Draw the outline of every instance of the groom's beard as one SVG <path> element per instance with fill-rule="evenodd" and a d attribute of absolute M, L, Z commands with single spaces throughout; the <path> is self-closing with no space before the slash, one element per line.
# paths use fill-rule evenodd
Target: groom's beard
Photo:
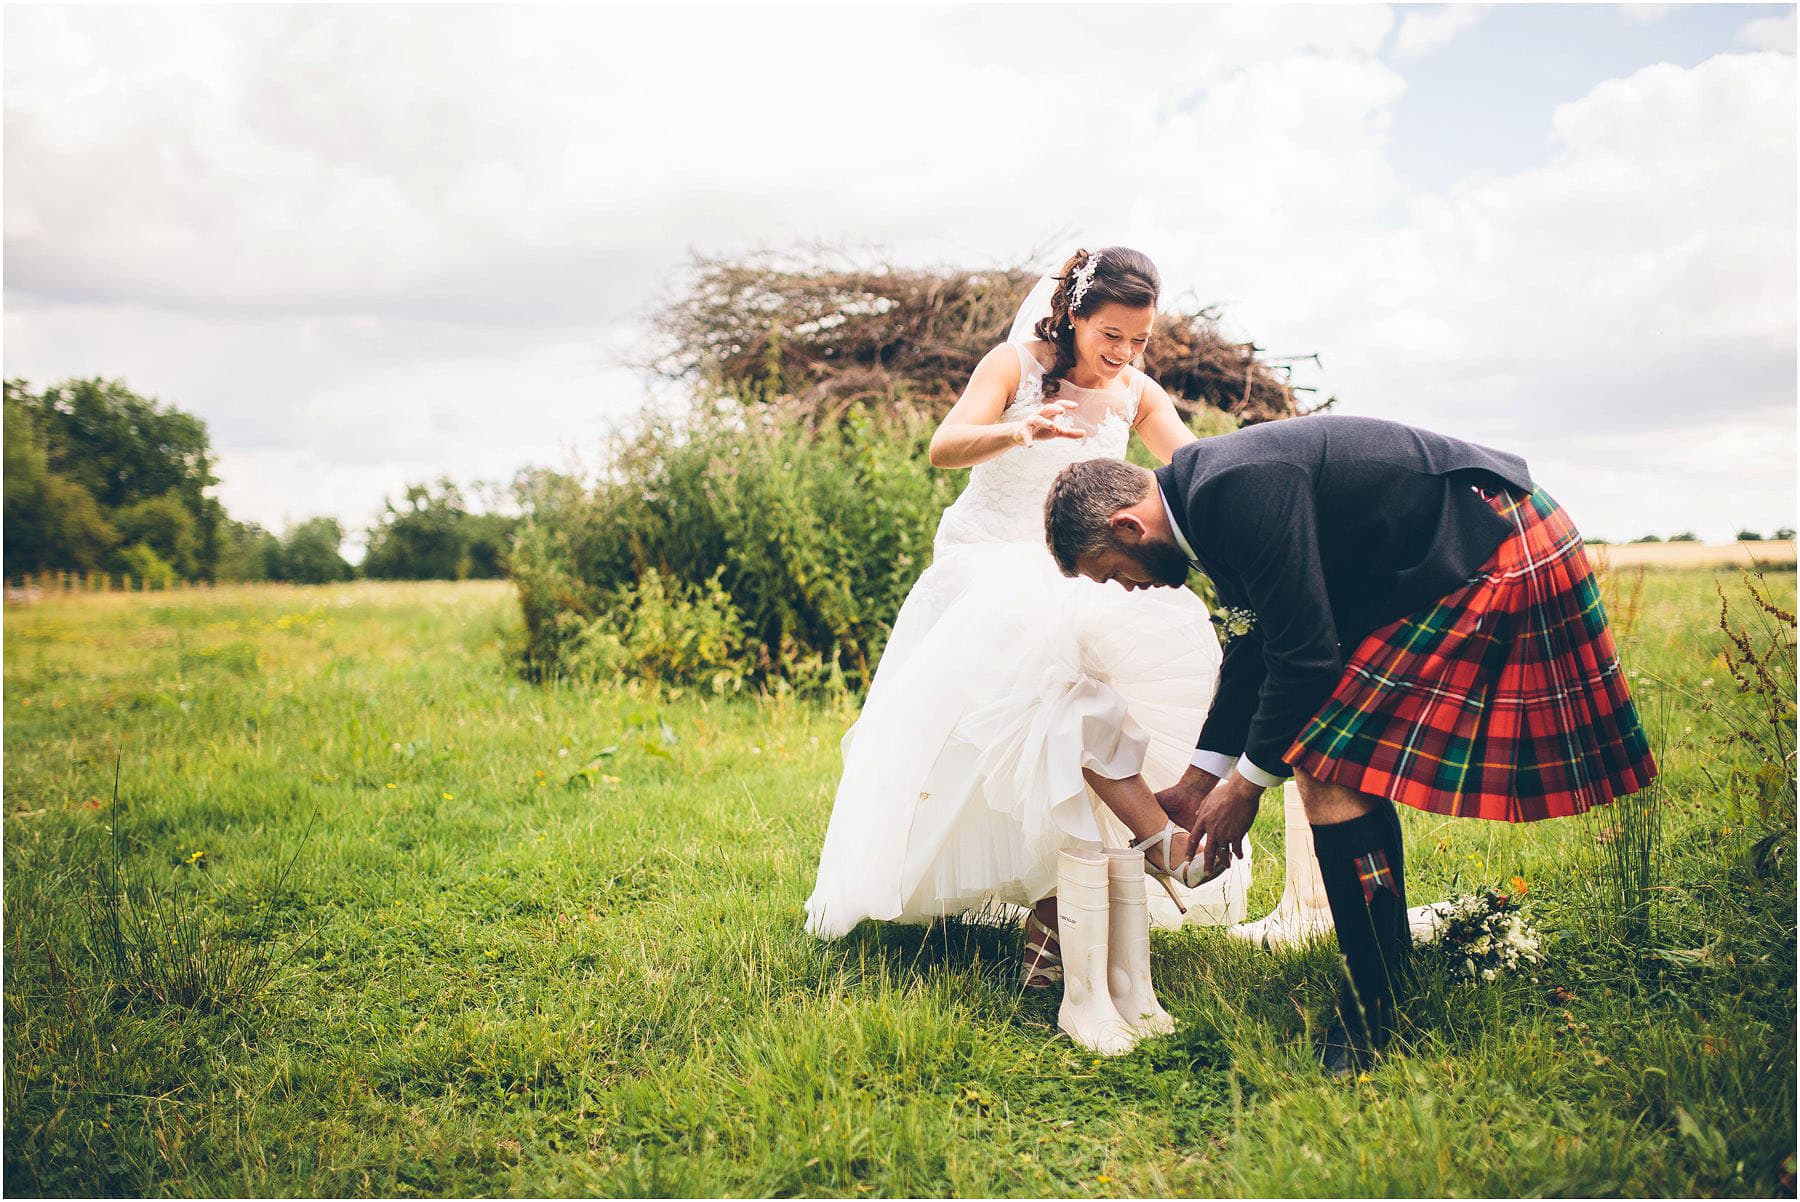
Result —
<path fill-rule="evenodd" d="M 1190 563 L 1171 539 L 1167 542 L 1155 541 L 1141 543 L 1132 553 L 1153 582 L 1161 586 L 1174 587 L 1184 587 L 1190 567 Z"/>

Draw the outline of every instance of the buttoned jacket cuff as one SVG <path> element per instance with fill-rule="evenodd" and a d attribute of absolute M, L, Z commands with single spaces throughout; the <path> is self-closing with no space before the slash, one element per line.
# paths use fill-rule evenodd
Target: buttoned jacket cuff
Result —
<path fill-rule="evenodd" d="M 1251 761 L 1247 755 L 1242 755 L 1237 761 L 1236 768 L 1240 776 L 1265 789 L 1278 787 L 1284 783 L 1285 777 L 1275 775 L 1266 771 Z"/>
<path fill-rule="evenodd" d="M 1196 748 L 1191 760 L 1191 765 L 1209 773 L 1222 781 L 1230 772 L 1234 765 L 1234 759 L 1225 753 Z"/>

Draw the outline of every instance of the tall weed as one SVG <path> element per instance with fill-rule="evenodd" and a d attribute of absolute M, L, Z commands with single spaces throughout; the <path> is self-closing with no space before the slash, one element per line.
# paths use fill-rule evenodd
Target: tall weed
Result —
<path fill-rule="evenodd" d="M 272 907 L 265 905 L 258 916 L 245 920 L 212 910 L 194 877 L 205 871 L 203 852 L 184 860 L 170 884 L 158 885 L 131 876 L 125 865 L 118 793 L 119 766 L 116 762 L 107 850 L 97 866 L 98 888 L 86 901 L 90 946 L 103 973 L 122 999 L 217 1013 L 247 1006 L 263 993 L 299 945 L 280 956 L 270 929 Z M 279 897 L 301 849 L 299 845 L 275 878 L 269 897 Z"/>
<path fill-rule="evenodd" d="M 1796 667 L 1795 614 L 1777 605 L 1762 571 L 1743 571 L 1742 580 L 1751 604 L 1741 607 L 1736 621 L 1724 588 L 1715 582 L 1720 604 L 1718 626 L 1724 637 L 1718 657 L 1735 686 L 1709 692 L 1707 708 L 1724 722 L 1725 732 L 1719 739 L 1722 780 L 1714 779 L 1730 802 L 1734 820 L 1754 823 L 1759 829 L 1752 856 L 1760 874 L 1792 862 L 1796 816 Z"/>

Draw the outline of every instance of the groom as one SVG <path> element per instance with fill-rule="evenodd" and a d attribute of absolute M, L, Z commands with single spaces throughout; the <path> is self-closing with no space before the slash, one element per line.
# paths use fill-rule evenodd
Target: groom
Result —
<path fill-rule="evenodd" d="M 1181 587 L 1190 568 L 1204 572 L 1216 585 L 1225 650 L 1215 695 L 1189 770 L 1158 799 L 1204 854 L 1208 876 L 1239 855 L 1264 790 L 1296 775 L 1347 972 L 1338 1015 L 1319 1048 L 1327 1070 L 1340 1075 L 1368 1065 L 1391 1032 L 1397 984 L 1409 950 L 1402 839 L 1394 799 L 1437 813 L 1526 821 L 1578 812 L 1643 786 L 1656 772 L 1622 677 L 1579 534 L 1516 456 L 1389 421 L 1317 415 L 1265 424 L 1186 445 L 1156 473 L 1110 458 L 1085 460 L 1062 470 L 1046 500 L 1046 540 L 1063 573 L 1127 587 Z"/>

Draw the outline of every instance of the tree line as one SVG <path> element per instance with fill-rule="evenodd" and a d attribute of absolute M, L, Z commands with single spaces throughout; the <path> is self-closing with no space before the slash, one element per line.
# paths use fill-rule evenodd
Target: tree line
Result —
<path fill-rule="evenodd" d="M 344 558 L 342 548 L 348 532 L 335 517 L 312 517 L 278 532 L 231 518 L 209 490 L 217 483 L 216 459 L 204 421 L 178 408 L 138 395 L 120 381 L 97 378 L 65 381 L 36 392 L 22 379 L 4 384 L 4 572 L 8 577 L 46 570 L 119 573 L 166 586 L 177 581 L 279 581 L 323 583 L 363 576 L 380 579 L 492 578 L 507 575 L 516 518 L 472 510 L 465 492 L 449 479 L 408 485 L 398 502 L 390 498 L 367 532 L 367 553 L 359 569 Z"/>

